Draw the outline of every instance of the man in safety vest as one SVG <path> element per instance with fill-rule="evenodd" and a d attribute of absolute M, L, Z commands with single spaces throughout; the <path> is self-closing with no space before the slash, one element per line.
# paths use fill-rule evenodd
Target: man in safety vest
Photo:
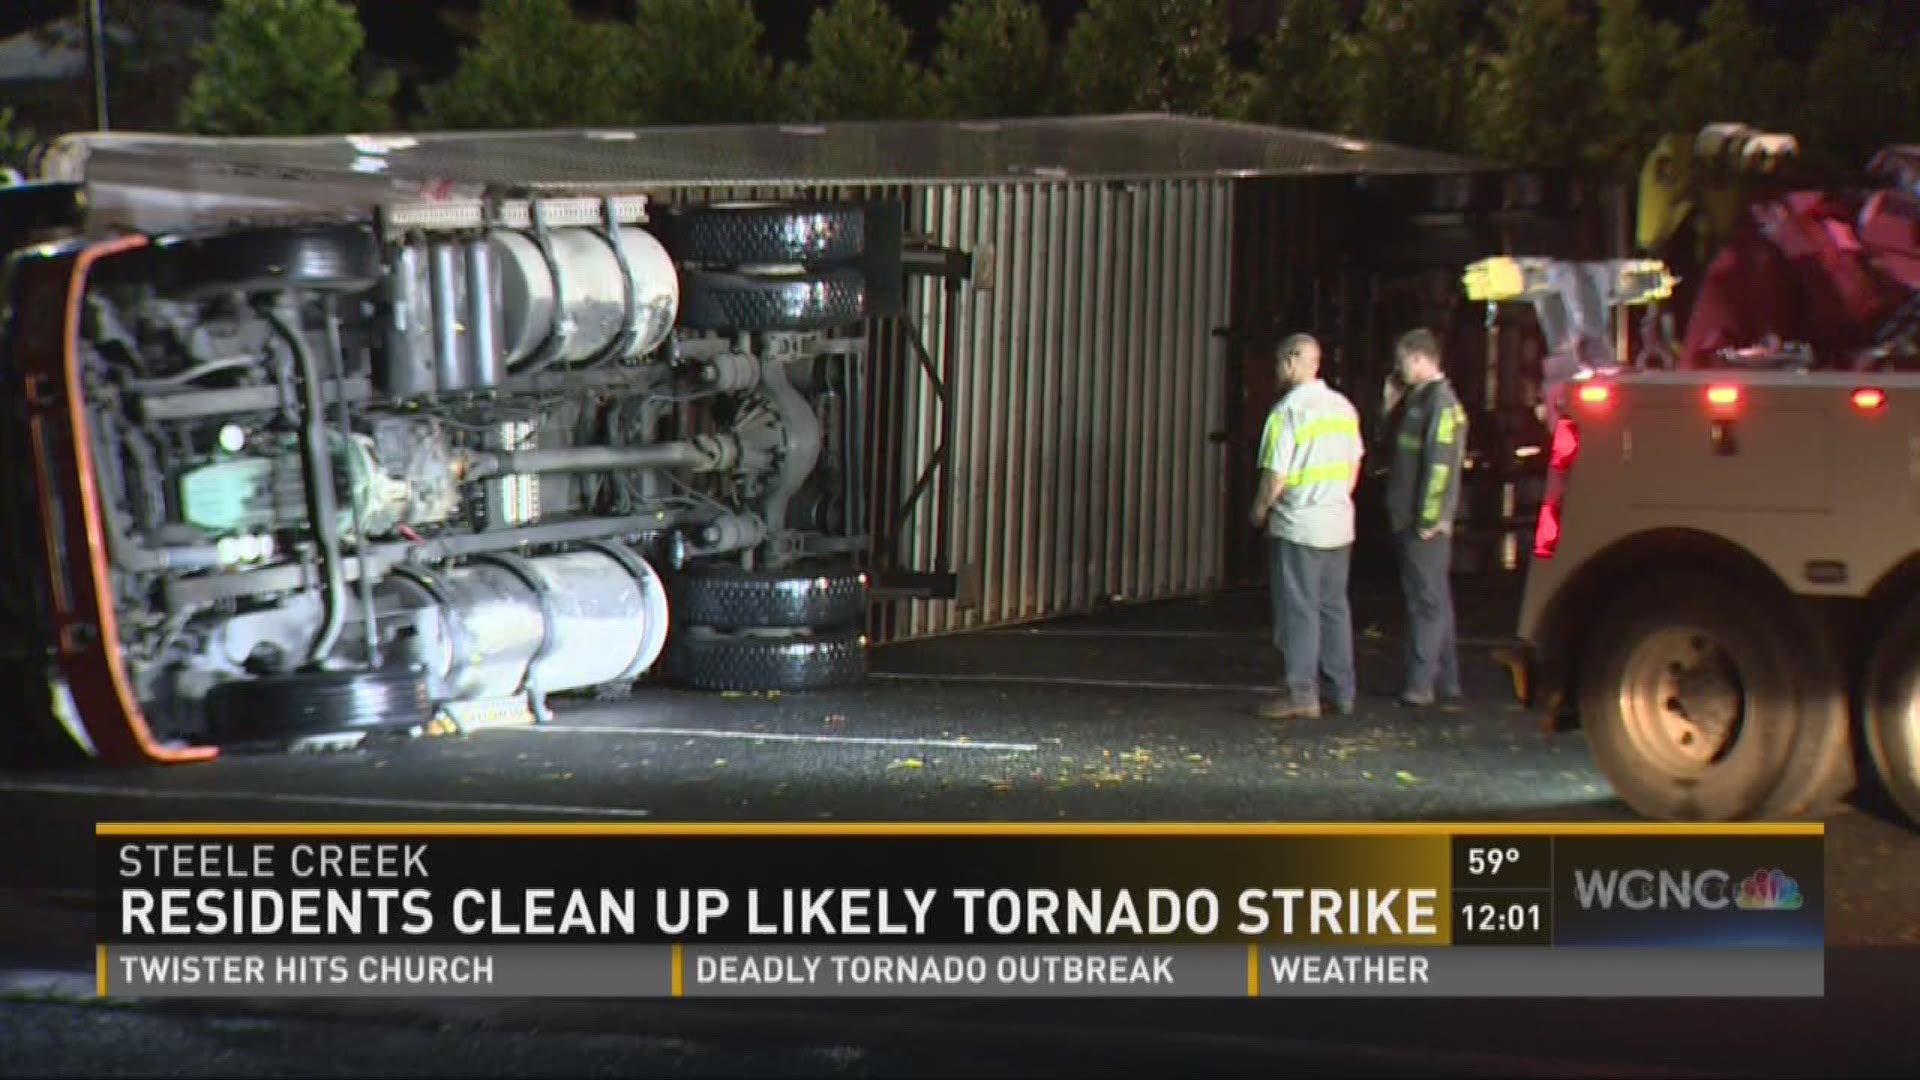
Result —
<path fill-rule="evenodd" d="M 1454 615 L 1449 580 L 1452 527 L 1460 497 L 1467 436 L 1467 416 L 1442 371 L 1438 339 L 1429 331 L 1418 328 L 1400 337 L 1396 350 L 1397 375 L 1406 389 L 1399 406 L 1386 493 L 1389 524 L 1393 533 L 1407 613 L 1406 672 L 1400 703 L 1414 707 L 1438 705 L 1450 712 L 1462 707 Z"/>
<path fill-rule="evenodd" d="M 1282 385 L 1289 388 L 1270 413 L 1259 447 L 1260 482 L 1250 513 L 1251 524 L 1268 532 L 1276 641 L 1284 651 L 1287 693 L 1258 710 L 1263 719 L 1283 720 L 1319 717 L 1323 700 L 1339 715 L 1351 714 L 1356 697 L 1348 577 L 1355 526 L 1353 495 L 1364 453 L 1357 412 L 1349 400 L 1319 379 L 1321 351 L 1316 339 L 1300 333 L 1289 338 L 1278 349 L 1277 370 Z"/>

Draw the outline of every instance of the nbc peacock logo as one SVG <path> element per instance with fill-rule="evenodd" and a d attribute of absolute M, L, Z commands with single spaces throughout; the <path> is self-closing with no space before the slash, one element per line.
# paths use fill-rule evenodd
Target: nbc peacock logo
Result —
<path fill-rule="evenodd" d="M 1779 869 L 1755 870 L 1740 883 L 1736 898 L 1736 907 L 1743 910 L 1799 910 L 1804 904 L 1803 894 L 1796 880 Z"/>

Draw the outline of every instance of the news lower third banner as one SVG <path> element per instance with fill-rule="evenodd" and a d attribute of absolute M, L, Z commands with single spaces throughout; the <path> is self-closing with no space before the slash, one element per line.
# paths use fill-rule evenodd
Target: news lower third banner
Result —
<path fill-rule="evenodd" d="M 1029 998 L 1042 997 L 1810 997 L 1824 994 L 1823 832 L 1819 825 L 1014 825 L 904 824 L 787 825 L 190 823 L 98 825 L 98 982 L 103 997 Z"/>

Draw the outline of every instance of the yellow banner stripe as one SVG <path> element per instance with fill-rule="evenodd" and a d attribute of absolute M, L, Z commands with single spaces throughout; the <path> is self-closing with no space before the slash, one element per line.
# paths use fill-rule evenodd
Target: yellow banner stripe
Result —
<path fill-rule="evenodd" d="M 422 821 L 378 822 L 243 821 L 95 822 L 95 837 L 369 837 L 373 836 L 438 837 L 624 837 L 839 837 L 1170 836 L 1393 837 L 1529 835 L 1610 836 L 1823 836 L 1823 822 L 1664 823 L 1660 822 L 1274 822 L 1132 821 L 1077 822 L 1055 821 L 983 822 L 899 821 L 795 822 Z"/>

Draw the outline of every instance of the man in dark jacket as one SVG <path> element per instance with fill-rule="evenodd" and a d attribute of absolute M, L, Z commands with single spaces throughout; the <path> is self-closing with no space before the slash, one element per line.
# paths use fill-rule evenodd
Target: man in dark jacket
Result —
<path fill-rule="evenodd" d="M 1396 346 L 1396 373 L 1405 391 L 1397 405 L 1387 489 L 1388 517 L 1396 548 L 1407 612 L 1406 673 L 1400 703 L 1413 707 L 1439 706 L 1455 712 L 1462 704 L 1449 573 L 1453 523 L 1460 496 L 1467 435 L 1467 416 L 1442 371 L 1439 341 L 1431 332 L 1418 328 L 1402 336 Z"/>

